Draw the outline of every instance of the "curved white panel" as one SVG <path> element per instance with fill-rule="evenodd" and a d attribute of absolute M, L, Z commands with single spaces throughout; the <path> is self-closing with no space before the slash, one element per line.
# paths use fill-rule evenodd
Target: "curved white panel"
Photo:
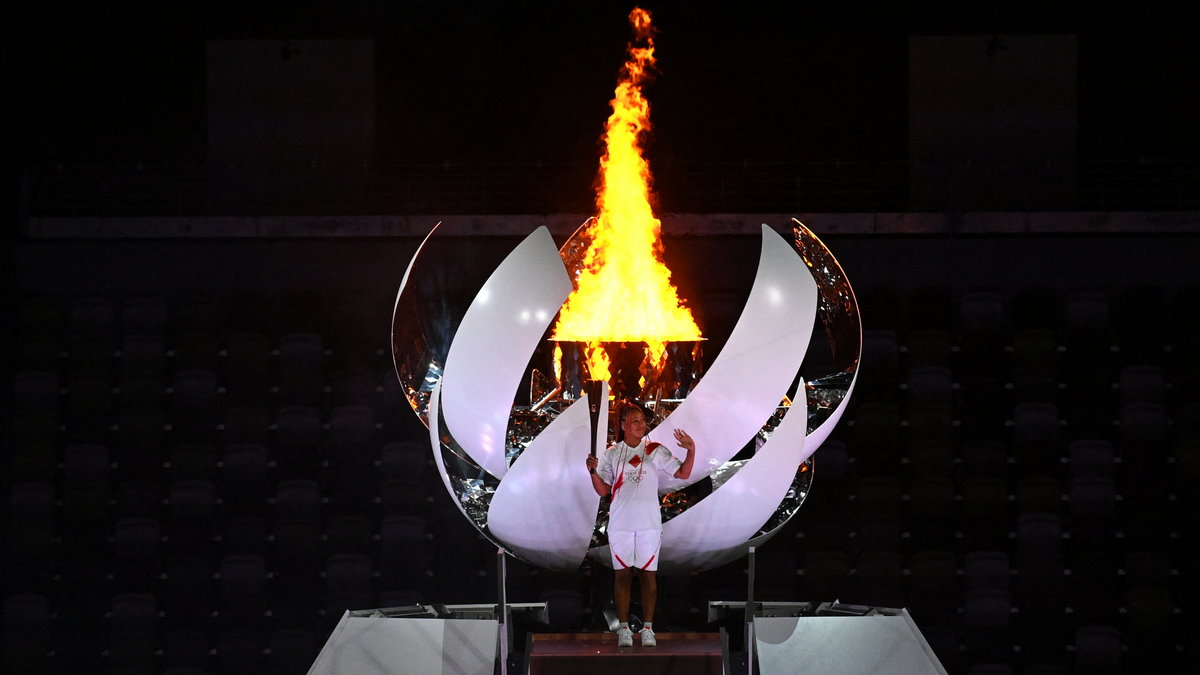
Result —
<path fill-rule="evenodd" d="M 756 278 L 741 316 L 724 347 L 696 387 L 672 413 L 649 434 L 650 439 L 664 444 L 678 456 L 681 452 L 672 435 L 674 428 L 684 429 L 696 440 L 697 450 L 693 472 L 688 480 L 668 479 L 661 483 L 661 491 L 676 491 L 710 474 L 739 452 L 762 427 L 780 403 L 795 379 L 807 349 L 816 314 L 818 297 L 816 283 L 790 242 L 763 224 L 761 254 Z"/>
<path fill-rule="evenodd" d="M 428 430 L 436 468 L 449 495 L 453 497 L 456 493 L 451 485 L 449 475 L 443 459 L 440 437 L 440 406 L 441 380 L 434 385 L 429 399 L 427 412 Z M 453 499 L 460 512 L 467 516 L 466 510 L 458 499 Z"/>
<path fill-rule="evenodd" d="M 536 565 L 565 572 L 575 572 L 586 557 L 596 520 L 600 497 L 594 489 L 584 461 L 588 455 L 590 426 L 588 401 L 586 397 L 576 401 L 551 422 L 528 446 L 513 464 L 493 496 L 488 511 L 487 528 L 497 539 L 524 559 Z M 608 400 L 606 388 L 602 395 L 597 434 L 599 451 L 605 447 Z"/>
<path fill-rule="evenodd" d="M 741 555 L 748 540 L 769 520 L 785 497 L 801 464 L 813 451 L 806 445 L 807 410 L 802 398 L 794 404 L 771 436 L 751 459 L 717 490 L 664 525 L 661 563 L 665 572 L 675 567 L 696 569 L 714 567 L 723 563 L 715 561 L 732 552 L 731 560 Z"/>
<path fill-rule="evenodd" d="M 672 560 L 664 558 L 662 564 L 663 571 L 711 569 L 729 563 L 746 555 L 750 546 L 758 547 L 770 540 L 783 525 L 782 523 L 774 529 L 742 543 L 723 549 L 707 550 L 699 554 L 695 552 L 684 554 L 695 562 L 691 567 L 681 564 L 676 566 Z M 831 415 L 811 434 L 805 439 L 803 451 L 800 455 L 799 462 L 804 462 L 815 453 L 827 438 L 842 415 L 852 394 L 857 377 L 856 371 L 846 395 Z M 775 440 L 778 431 L 767 442 Z M 685 513 L 666 524 L 668 526 Z M 705 501 L 712 498 L 716 495 L 710 495 Z M 608 555 L 607 547 L 603 555 Z M 664 540 L 668 535 L 664 531 Z"/>
<path fill-rule="evenodd" d="M 442 383 L 442 407 L 447 429 L 467 454 L 485 470 L 499 478 L 506 473 L 506 433 L 514 397 L 525 369 L 541 338 L 571 291 L 571 283 L 548 229 L 542 226 L 525 238 L 492 274 L 473 300 L 457 330 L 447 356 Z"/>

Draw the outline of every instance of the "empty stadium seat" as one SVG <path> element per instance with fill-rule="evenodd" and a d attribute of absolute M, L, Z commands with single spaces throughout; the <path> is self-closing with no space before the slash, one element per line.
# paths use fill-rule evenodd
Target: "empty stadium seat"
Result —
<path fill-rule="evenodd" d="M 331 512 L 344 514 L 363 513 L 369 509 L 374 498 L 378 493 L 378 449 L 374 441 L 375 425 L 374 410 L 365 406 L 338 406 L 330 411 L 328 453 L 329 466 L 327 483 L 330 498 Z"/>
<path fill-rule="evenodd" d="M 32 444 L 23 442 L 15 445 L 5 444 L 3 450 L 6 456 L 6 474 L 11 482 L 52 482 L 56 476 L 59 458 L 57 448 L 48 444 Z"/>
<path fill-rule="evenodd" d="M 955 486 L 949 475 L 921 475 L 910 484 L 909 493 L 909 526 L 911 545 L 919 549 L 952 549 L 955 544 L 956 522 Z"/>
<path fill-rule="evenodd" d="M 209 442 L 183 442 L 175 445 L 169 450 L 168 461 L 168 474 L 171 481 L 195 480 L 213 482 L 217 477 L 217 449 Z"/>
<path fill-rule="evenodd" d="M 109 373 L 97 370 L 79 370 L 71 373 L 68 379 L 65 398 L 61 409 L 64 413 L 64 423 L 69 441 L 77 442 L 106 442 L 109 438 L 111 428 L 115 419 L 114 410 L 115 397 L 112 379 Z"/>
<path fill-rule="evenodd" d="M 1141 364 L 1131 363 L 1121 367 L 1118 372 L 1119 403 L 1123 405 L 1127 403 L 1136 403 L 1165 404 L 1166 396 L 1167 382 L 1163 367 L 1157 364 Z"/>
<path fill-rule="evenodd" d="M 58 408 L 61 396 L 62 384 L 59 377 L 56 373 L 47 371 L 23 371 L 13 374 L 13 402 L 18 412 L 34 410 L 53 410 Z"/>
<path fill-rule="evenodd" d="M 56 497 L 53 484 L 46 482 L 27 482 L 12 485 L 8 488 L 6 521 L 5 589 L 16 592 L 47 591 L 52 569 L 56 531 L 54 514 Z"/>
<path fill-rule="evenodd" d="M 271 482 L 268 451 L 264 445 L 256 443 L 230 443 L 223 448 L 220 472 L 221 493 L 224 502 L 223 509 L 229 515 L 248 513 L 257 513 L 262 514 L 266 512 L 266 503 L 271 491 Z"/>
<path fill-rule="evenodd" d="M 989 549 L 1002 548 L 1007 540 L 1011 521 L 1011 511 L 1008 487 L 1003 477 L 993 476 L 967 479 L 963 484 L 962 489 L 960 511 L 960 527 L 963 533 L 965 545 L 972 549 Z"/>
<path fill-rule="evenodd" d="M 215 371 L 207 370 L 189 369 L 176 371 L 172 383 L 172 404 L 171 421 L 174 438 L 181 441 L 214 442 L 217 438 L 217 426 L 219 413 L 222 403 L 219 399 L 219 379 Z"/>
<path fill-rule="evenodd" d="M 927 622 L 948 622 L 956 618 L 960 597 L 960 586 L 955 555 L 950 549 L 925 549 L 914 552 L 909 558 L 908 567 L 910 574 L 910 597 L 907 605 L 920 625 L 925 626 Z"/>
<path fill-rule="evenodd" d="M 890 404 L 863 404 L 856 409 L 853 418 L 853 424 L 848 430 L 849 453 L 856 459 L 858 473 L 862 475 L 894 475 L 900 467 L 901 450 L 897 432 L 900 426 L 900 414 L 897 406 Z"/>
<path fill-rule="evenodd" d="M 332 553 L 347 553 L 369 555 L 374 555 L 376 546 L 373 539 L 376 530 L 371 519 L 363 515 L 342 515 L 328 518 L 326 522 L 326 547 Z"/>
<path fill-rule="evenodd" d="M 1063 494 L 1058 481 L 1046 475 L 1028 475 L 1019 479 L 1016 490 L 1017 506 L 1020 512 L 1060 513 L 1062 509 Z"/>
<path fill-rule="evenodd" d="M 940 330 L 949 330 L 954 323 L 958 309 L 955 291 L 943 286 L 928 285 L 917 288 L 910 293 L 906 307 L 907 323 L 910 331 L 927 329 Z"/>
<path fill-rule="evenodd" d="M 325 624 L 330 628 L 338 622 L 346 611 L 366 609 L 376 606 L 376 598 L 373 579 L 374 565 L 372 558 L 367 554 L 336 553 L 328 557 L 325 569 Z"/>
<path fill-rule="evenodd" d="M 867 551 L 858 556 L 853 574 L 853 585 L 850 593 L 843 599 L 857 604 L 891 607 L 905 606 L 907 586 L 904 574 L 904 557 L 899 551 Z"/>
<path fill-rule="evenodd" d="M 205 673 L 210 665 L 210 651 L 212 647 L 212 640 L 207 632 L 197 628 L 186 627 L 168 630 L 164 635 L 162 661 L 165 674 L 170 673 Z"/>
<path fill-rule="evenodd" d="M 1013 602 L 1010 593 L 1004 589 L 982 588 L 964 590 L 962 623 L 964 631 L 963 639 L 968 652 L 974 658 L 980 660 L 1006 660 L 1012 648 L 1014 628 L 1012 616 Z"/>
<path fill-rule="evenodd" d="M 150 517 L 127 517 L 121 519 L 115 524 L 113 536 L 114 561 L 113 565 L 114 581 L 119 591 L 151 593 L 156 587 L 159 574 L 163 571 L 162 560 L 162 529 L 158 520 Z"/>
<path fill-rule="evenodd" d="M 244 404 L 231 404 L 225 407 L 222 432 L 224 441 L 231 444 L 244 443 L 266 444 L 270 438 L 271 412 L 264 406 Z"/>
<path fill-rule="evenodd" d="M 380 551 L 379 566 L 384 586 L 388 588 L 418 588 L 422 586 L 433 563 L 433 544 L 428 532 L 426 521 L 418 515 L 390 515 L 382 518 L 380 522 Z"/>
<path fill-rule="evenodd" d="M 158 605 L 154 595 L 147 593 L 121 593 L 113 597 L 110 620 L 109 661 L 114 671 L 152 673 L 156 668 L 156 652 L 158 648 L 161 630 L 158 617 Z"/>
<path fill-rule="evenodd" d="M 198 553 L 207 550 L 212 543 L 215 532 L 216 491 L 212 483 L 204 480 L 190 479 L 175 482 L 169 487 L 166 522 L 169 529 L 169 547 L 175 554 Z"/>
<path fill-rule="evenodd" d="M 1011 586 L 1011 568 L 1008 554 L 1004 551 L 996 550 L 989 551 L 981 550 L 969 551 L 964 558 L 963 573 L 963 581 L 965 589 L 988 588 L 1009 591 Z"/>
<path fill-rule="evenodd" d="M 865 400 L 876 400 L 882 402 L 891 402 L 895 399 L 898 382 L 899 364 L 899 338 L 895 330 L 887 329 L 872 329 L 863 331 L 863 350 L 856 391 L 861 391 Z"/>
<path fill-rule="evenodd" d="M 165 571 L 158 597 L 165 615 L 165 625 L 174 630 L 205 626 L 212 611 L 216 609 L 214 599 L 217 589 L 213 579 L 218 570 L 212 555 L 206 552 L 172 556 L 165 565 Z M 173 665 L 202 665 L 195 662 L 181 662 Z"/>
<path fill-rule="evenodd" d="M 176 337 L 171 347 L 168 367 L 170 371 L 193 370 L 216 371 L 220 368 L 221 362 L 220 352 L 221 348 L 220 339 L 217 333 L 205 331 L 195 331 L 181 334 Z"/>
<path fill-rule="evenodd" d="M 51 648 L 52 604 L 47 596 L 41 593 L 25 592 L 6 595 L 3 602 L 3 664 L 5 671 L 13 673 L 41 673 L 50 672 L 51 657 L 49 652 Z"/>
<path fill-rule="evenodd" d="M 321 647 L 315 634 L 309 629 L 277 629 L 271 634 L 269 646 L 269 673 L 276 675 L 305 672 L 313 665 Z"/>
<path fill-rule="evenodd" d="M 849 555 L 845 551 L 835 550 L 817 550 L 810 552 L 804 556 L 802 583 L 803 596 L 819 601 L 836 599 L 849 592 L 851 568 Z"/>
<path fill-rule="evenodd" d="M 325 373 L 323 337 L 315 333 L 289 333 L 280 337 L 278 345 L 278 370 L 279 394 L 280 400 L 284 405 L 297 406 L 318 406 L 323 400 L 323 394 Z"/>
<path fill-rule="evenodd" d="M 110 452 L 106 446 L 97 444 L 72 444 L 64 449 L 62 475 L 63 500 L 61 512 L 65 526 L 80 531 L 97 528 L 107 523 L 112 495 Z"/>
<path fill-rule="evenodd" d="M 241 513 L 224 518 L 219 525 L 218 536 L 220 543 L 220 551 L 225 554 L 254 554 L 266 556 L 268 552 L 267 547 L 270 528 L 265 517 L 249 513 Z"/>
<path fill-rule="evenodd" d="M 908 405 L 910 409 L 922 406 L 940 407 L 949 411 L 955 403 L 953 375 L 948 366 L 926 365 L 909 367 L 907 378 Z"/>
<path fill-rule="evenodd" d="M 263 631 L 235 627 L 221 630 L 217 635 L 215 642 L 215 666 L 213 670 L 218 673 L 232 673 L 250 675 L 264 672 L 269 665 L 266 652 L 269 647 L 269 639 Z"/>
<path fill-rule="evenodd" d="M 908 363 L 910 367 L 921 366 L 951 366 L 954 360 L 955 342 L 951 332 L 944 328 L 913 329 L 909 334 L 905 342 Z"/>
<path fill-rule="evenodd" d="M 1116 627 L 1099 625 L 1084 625 L 1075 630 L 1073 646 L 1075 672 L 1090 675 L 1115 675 L 1124 672 L 1121 635 Z"/>
<path fill-rule="evenodd" d="M 1114 450 L 1112 442 L 1106 439 L 1080 438 L 1070 442 L 1068 448 L 1070 478 L 1089 477 L 1095 477 L 1109 479 L 1113 478 Z"/>
<path fill-rule="evenodd" d="M 260 405 L 266 403 L 271 385 L 272 366 L 274 362 L 272 342 L 267 335 L 257 332 L 240 332 L 230 335 L 225 342 L 226 359 L 223 377 L 231 405 Z"/>
<path fill-rule="evenodd" d="M 222 630 L 250 630 L 261 631 L 266 625 L 265 613 L 268 606 L 268 577 L 266 560 L 261 556 L 250 554 L 231 554 L 220 559 L 217 589 L 219 621 Z"/>
<path fill-rule="evenodd" d="M 282 479 L 311 479 L 319 476 L 320 448 L 325 439 L 322 416 L 318 408 L 310 406 L 288 406 L 279 409 L 277 417 L 276 452 L 277 475 Z"/>

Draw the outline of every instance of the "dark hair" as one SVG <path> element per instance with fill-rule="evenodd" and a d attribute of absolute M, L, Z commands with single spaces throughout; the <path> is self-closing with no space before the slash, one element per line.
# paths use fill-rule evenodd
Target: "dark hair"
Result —
<path fill-rule="evenodd" d="M 647 422 L 651 420 L 651 415 L 644 406 L 635 401 L 629 400 L 624 400 L 619 403 L 617 408 L 618 412 L 616 436 L 616 441 L 620 442 L 624 441 L 624 433 L 623 424 L 628 414 L 633 411 L 641 411 Z"/>

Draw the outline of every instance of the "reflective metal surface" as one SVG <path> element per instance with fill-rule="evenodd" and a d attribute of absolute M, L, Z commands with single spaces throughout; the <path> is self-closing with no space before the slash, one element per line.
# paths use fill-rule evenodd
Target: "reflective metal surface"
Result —
<path fill-rule="evenodd" d="M 797 220 L 792 218 L 794 240 L 798 252 L 816 281 L 819 290 L 818 317 L 824 329 L 834 368 L 829 374 L 810 378 L 805 387 L 809 410 L 809 442 L 823 443 L 840 418 L 854 385 L 861 356 L 862 330 L 856 299 L 848 279 L 832 254 L 814 233 Z"/>

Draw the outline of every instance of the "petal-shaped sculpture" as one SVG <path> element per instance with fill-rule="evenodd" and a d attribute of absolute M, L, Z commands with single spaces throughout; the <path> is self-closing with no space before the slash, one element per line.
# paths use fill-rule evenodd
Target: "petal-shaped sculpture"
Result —
<path fill-rule="evenodd" d="M 499 266 L 480 290 L 464 316 L 449 350 L 442 382 L 441 404 L 448 431 L 476 464 L 499 479 L 507 472 L 506 434 L 514 398 L 531 355 L 571 290 L 571 284 L 548 229 L 543 226 L 531 233 Z"/>
<path fill-rule="evenodd" d="M 587 398 L 576 401 L 554 419 L 522 453 L 519 460 L 513 464 L 493 496 L 488 513 L 487 525 L 492 534 L 521 557 L 538 566 L 565 572 L 577 569 L 592 542 L 592 534 L 600 498 L 593 488 L 590 476 L 584 468 L 589 449 L 590 422 Z M 608 393 L 605 385 L 600 401 L 599 419 L 607 419 Z M 607 433 L 602 424 L 596 430 L 596 447 L 604 449 Z"/>
<path fill-rule="evenodd" d="M 566 393 L 524 407 L 513 405 L 516 389 L 548 326 L 570 289 L 569 274 L 577 272 L 586 231 L 582 228 L 557 252 L 544 228 L 524 240 L 499 266 L 471 303 L 456 332 L 447 301 L 438 291 L 454 273 L 453 264 L 409 263 L 393 316 L 393 350 L 399 379 L 415 412 L 428 425 L 439 475 L 461 510 L 486 537 L 531 563 L 563 571 L 574 570 L 586 555 L 610 565 L 606 546 L 587 547 L 605 536 L 606 511 L 596 512 L 597 499 L 583 465 L 590 425 L 586 407 Z M 706 475 L 712 478 L 713 492 L 699 499 L 687 497 L 664 509 L 663 571 L 704 570 L 730 561 L 772 537 L 797 512 L 813 479 L 811 455 L 831 431 L 843 412 L 854 386 L 861 349 L 861 327 L 851 287 L 830 252 L 811 231 L 795 221 L 793 247 L 765 225 L 758 273 L 743 314 L 716 360 L 682 400 L 662 401 L 666 418 L 649 436 L 675 450 L 671 429 L 686 428 L 698 442 L 698 459 L 691 480 L 666 482 L 664 489 L 678 491 Z M 806 373 L 808 381 L 797 380 L 815 316 L 821 320 L 833 358 L 831 373 Z M 731 461 L 756 436 L 763 442 L 752 459 Z M 788 408 L 778 406 L 786 394 L 796 401 Z M 603 424 L 595 439 L 599 448 L 605 440 Z M 427 251 L 428 237 L 417 254 Z M 684 494 L 674 491 L 667 502 Z M 546 381 L 542 371 L 533 380 Z"/>
<path fill-rule="evenodd" d="M 664 571 L 710 569 L 739 558 L 746 553 L 748 542 L 769 520 L 792 487 L 797 468 L 812 452 L 805 443 L 806 419 L 804 402 L 800 400 L 794 403 L 776 430 L 751 459 L 716 491 L 664 525 L 660 568 Z"/>
<path fill-rule="evenodd" d="M 675 449 L 672 433 L 675 428 L 686 429 L 697 443 L 695 467 L 689 480 L 669 479 L 662 482 L 663 492 L 678 490 L 711 474 L 745 447 L 776 410 L 795 380 L 806 351 L 817 306 L 817 288 L 803 261 L 778 233 L 765 225 L 762 229 L 762 244 L 757 275 L 743 311 L 727 342 L 708 371 L 683 402 L 649 434 L 649 439 Z"/>
<path fill-rule="evenodd" d="M 448 493 L 453 496 L 457 494 L 452 483 L 452 479 L 446 466 L 442 452 L 440 451 L 442 447 L 440 403 L 441 384 L 439 380 L 434 386 L 428 400 L 428 426 L 429 436 L 434 452 L 435 467 Z M 464 508 L 461 500 L 455 499 L 456 504 L 461 512 L 470 517 Z"/>

